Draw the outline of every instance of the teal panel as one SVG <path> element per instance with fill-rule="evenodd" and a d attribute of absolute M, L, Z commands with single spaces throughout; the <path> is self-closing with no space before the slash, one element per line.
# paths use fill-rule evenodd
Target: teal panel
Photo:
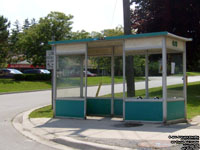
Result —
<path fill-rule="evenodd" d="M 103 99 L 96 98 L 98 99 L 93 98 L 89 98 L 88 100 L 87 98 L 87 115 L 111 115 L 111 99 L 107 99 L 101 98 Z"/>
<path fill-rule="evenodd" d="M 123 114 L 123 100 L 121 99 L 115 99 L 114 102 L 114 115 L 118 116 L 122 116 Z"/>
<path fill-rule="evenodd" d="M 125 102 L 125 120 L 145 121 L 161 121 L 164 119 L 162 119 L 163 117 L 162 102 Z"/>
<path fill-rule="evenodd" d="M 74 100 L 56 100 L 56 112 L 55 110 L 56 114 L 54 114 L 58 117 L 71 117 L 80 118 L 84 118 L 84 101 Z"/>
<path fill-rule="evenodd" d="M 170 120 L 181 119 L 185 117 L 184 112 L 185 114 L 185 106 L 184 101 L 173 101 L 175 102 L 170 101 L 172 102 L 167 102 L 167 120 Z"/>

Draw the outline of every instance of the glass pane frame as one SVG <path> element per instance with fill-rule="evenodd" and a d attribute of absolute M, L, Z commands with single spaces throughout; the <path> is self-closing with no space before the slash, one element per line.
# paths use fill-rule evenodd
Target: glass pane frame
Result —
<path fill-rule="evenodd" d="M 124 69 L 125 73 L 124 78 L 124 96 L 123 98 L 127 101 L 163 101 L 163 90 L 162 86 L 163 80 L 162 70 L 161 69 L 159 73 L 159 69 L 158 66 L 156 70 L 159 74 L 159 83 L 158 87 L 160 87 L 161 88 L 160 93 L 159 95 L 155 95 L 153 96 L 149 94 L 149 89 L 151 88 L 155 88 L 155 86 L 153 84 L 154 81 L 150 82 L 151 78 L 153 80 L 151 76 L 150 78 L 151 73 L 150 68 L 151 70 L 151 63 L 150 57 L 154 55 L 159 55 L 159 60 L 163 59 L 162 58 L 162 54 L 161 49 L 158 53 L 157 51 L 155 54 L 153 50 L 148 50 L 142 51 L 140 54 L 140 50 L 131 50 L 127 51 L 124 51 L 124 60 L 125 66 L 127 65 L 126 62 L 127 56 L 139 56 L 137 57 L 143 60 L 142 68 L 140 68 L 140 73 L 142 70 L 142 76 L 144 79 L 142 85 L 142 89 L 146 91 L 140 96 L 136 94 L 134 97 L 128 97 L 126 94 L 127 90 L 126 77 L 127 71 L 128 70 Z M 135 90 L 142 90 L 140 89 L 141 88 L 137 89 L 137 84 L 135 84 Z M 162 60 L 160 63 L 161 67 L 162 65 Z M 137 75 L 138 73 L 138 69 L 136 73 Z M 135 67 L 134 65 L 134 69 L 136 69 Z M 157 63 L 159 63 L 158 60 Z M 136 81 L 135 83 L 137 83 Z M 135 60 L 134 61 L 135 63 Z"/>
<path fill-rule="evenodd" d="M 81 54 L 60 55 L 57 55 L 56 60 L 56 84 L 55 89 L 56 95 L 55 99 L 59 99 L 66 100 L 64 99 L 77 100 L 75 99 L 79 100 L 81 99 L 83 100 L 86 98 L 85 91 L 87 87 L 85 75 L 84 75 L 83 71 L 86 67 L 87 62 L 86 59 L 86 54 L 81 53 Z M 64 63 L 63 64 L 59 62 L 66 62 Z M 59 80 L 60 79 L 63 81 L 59 82 Z M 57 90 L 60 88 L 60 91 Z M 63 92 L 61 91 L 62 89 L 63 91 Z M 68 60 L 68 64 L 67 62 Z"/>
<path fill-rule="evenodd" d="M 173 53 L 171 53 L 167 52 L 167 86 L 167 100 L 175 100 L 173 101 L 180 100 L 184 100 L 184 67 L 183 52 L 177 51 Z M 175 81 L 178 84 L 174 84 Z"/>

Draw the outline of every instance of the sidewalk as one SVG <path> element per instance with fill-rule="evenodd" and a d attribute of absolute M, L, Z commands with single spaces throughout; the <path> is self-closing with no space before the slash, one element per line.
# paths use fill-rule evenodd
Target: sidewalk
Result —
<path fill-rule="evenodd" d="M 41 143 L 57 149 L 69 150 L 73 149 L 92 150 L 104 150 L 111 149 L 120 150 L 139 149 L 143 150 L 156 149 L 179 150 L 183 145 L 179 145 L 171 144 L 171 141 L 180 140 L 172 136 L 200 136 L 200 116 L 195 117 L 189 124 L 183 123 L 165 126 L 162 124 L 136 124 L 125 122 L 123 122 L 121 118 L 90 117 L 88 117 L 87 120 L 69 119 L 54 119 L 50 118 L 28 119 L 28 114 L 35 109 L 25 112 L 18 115 L 13 119 L 13 124 L 16 129 L 23 134 L 28 137 Z"/>

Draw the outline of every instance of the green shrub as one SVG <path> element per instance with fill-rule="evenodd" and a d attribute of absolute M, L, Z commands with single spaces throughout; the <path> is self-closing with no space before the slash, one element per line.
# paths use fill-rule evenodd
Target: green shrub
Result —
<path fill-rule="evenodd" d="M 51 79 L 51 74 L 16 74 L 18 75 L 14 75 L 13 79 L 17 81 L 50 81 Z"/>

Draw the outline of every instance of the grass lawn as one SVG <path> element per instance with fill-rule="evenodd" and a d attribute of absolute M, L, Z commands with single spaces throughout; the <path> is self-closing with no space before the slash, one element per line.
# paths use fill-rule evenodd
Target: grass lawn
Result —
<path fill-rule="evenodd" d="M 28 91 L 41 90 L 50 89 L 51 87 L 51 83 L 47 81 L 15 81 L 11 79 L 0 79 L 0 93 L 6 93 L 15 92 Z"/>
<path fill-rule="evenodd" d="M 51 84 L 50 81 L 15 81 L 11 79 L 0 79 L 0 93 L 4 93 L 19 92 L 27 91 L 44 90 L 49 89 L 51 88 Z M 105 76 L 101 77 L 88 77 L 88 86 L 100 85 L 99 84 L 101 81 L 103 85 L 107 84 L 111 84 L 111 77 Z M 71 86 L 75 85 L 80 84 L 78 80 L 78 78 L 74 78 L 70 80 L 69 85 L 70 86 Z M 195 76 L 200 75 L 200 72 L 187 72 L 187 75 L 190 76 Z M 115 83 L 123 83 L 123 78 L 121 77 L 115 77 Z M 136 77 L 135 79 L 136 83 L 138 81 L 143 81 L 144 79 L 144 77 Z M 62 84 L 64 85 L 63 86 L 66 86 L 66 84 L 64 84 L 62 82 L 60 86 L 62 87 Z M 141 91 L 137 91 L 136 94 L 141 95 L 143 94 L 137 93 Z"/>
<path fill-rule="evenodd" d="M 200 115 L 200 82 L 194 82 L 189 84 L 187 89 L 188 97 L 187 107 L 188 119 L 190 119 L 195 116 Z M 31 118 L 37 118 L 42 117 L 46 118 L 51 117 L 49 118 L 53 117 L 53 112 L 51 108 L 51 106 L 47 106 L 34 111 L 28 116 Z M 149 93 L 151 97 L 157 96 L 161 97 L 162 93 L 161 87 L 157 87 L 159 88 L 152 88 L 148 91 L 151 93 Z M 141 95 L 145 95 L 145 90 L 137 90 L 136 93 L 136 95 L 143 96 Z M 172 89 L 180 89 L 180 86 L 178 85 L 174 85 L 169 87 Z M 116 93 L 116 97 L 122 97 L 122 93 Z"/>
<path fill-rule="evenodd" d="M 48 105 L 50 106 L 46 106 L 42 108 L 37 109 L 30 114 L 29 117 L 30 118 L 52 118 L 53 116 L 53 114 L 52 105 Z"/>
<path fill-rule="evenodd" d="M 27 91 L 43 90 L 50 89 L 51 87 L 51 82 L 49 81 L 15 81 L 11 79 L 0 79 L 0 93 L 20 92 Z M 107 77 L 105 76 L 103 77 L 88 77 L 88 86 L 100 85 L 99 84 L 101 81 L 102 83 L 103 84 L 111 84 L 111 77 Z M 81 83 L 76 79 L 78 78 L 73 78 L 68 82 L 69 84 L 69 86 L 78 85 Z M 115 77 L 115 83 L 122 83 L 123 81 L 122 77 Z M 145 79 L 142 77 L 136 77 L 136 81 L 141 81 Z M 66 88 L 66 84 L 61 83 L 60 87 L 61 86 L 65 86 Z"/>
<path fill-rule="evenodd" d="M 112 81 L 111 77 L 107 76 L 102 76 L 104 77 L 89 77 L 88 80 L 88 85 L 90 86 L 95 85 L 99 85 L 100 82 L 105 85 L 106 84 L 111 84 L 112 82 Z M 115 77 L 114 80 L 115 83 L 123 83 L 123 76 L 118 76 L 120 77 Z M 135 81 L 137 82 L 139 81 L 143 81 L 146 79 L 143 77 L 135 77 Z"/>
<path fill-rule="evenodd" d="M 200 76 L 200 72 L 187 72 L 187 75 L 190 76 Z"/>

